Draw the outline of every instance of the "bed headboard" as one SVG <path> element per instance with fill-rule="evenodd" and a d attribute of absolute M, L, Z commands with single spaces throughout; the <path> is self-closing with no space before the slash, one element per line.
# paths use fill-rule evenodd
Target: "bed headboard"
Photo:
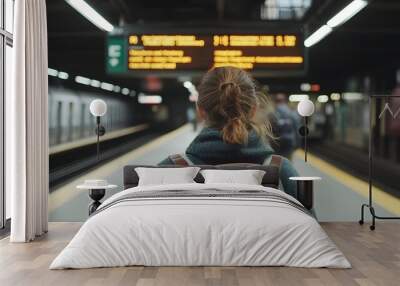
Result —
<path fill-rule="evenodd" d="M 203 169 L 211 169 L 234 170 L 243 170 L 247 169 L 262 170 L 266 172 L 263 178 L 262 183 L 263 186 L 277 188 L 279 187 L 279 168 L 276 166 L 268 166 L 253 164 L 233 163 L 235 164 L 211 165 L 194 165 Z M 124 189 L 135 187 L 138 185 L 139 178 L 134 168 L 140 167 L 157 168 L 182 168 L 182 166 L 172 165 L 165 165 L 161 166 L 151 165 L 128 165 L 124 167 L 123 173 L 123 177 Z M 199 172 L 195 179 L 195 181 L 199 183 L 203 183 L 204 179 Z"/>

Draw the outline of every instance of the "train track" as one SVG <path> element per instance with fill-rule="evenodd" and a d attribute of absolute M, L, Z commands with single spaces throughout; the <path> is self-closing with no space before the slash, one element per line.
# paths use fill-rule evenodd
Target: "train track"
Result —
<path fill-rule="evenodd" d="M 353 147 L 337 143 L 319 142 L 315 142 L 315 144 L 311 144 L 310 149 L 311 152 L 316 154 L 320 157 L 332 163 L 351 174 L 364 180 L 368 180 L 368 153 L 362 151 Z M 396 163 L 374 155 L 373 172 L 373 184 L 379 187 L 389 193 L 397 197 L 400 197 L 400 188 L 399 190 L 400 182 L 400 167 Z"/>
<path fill-rule="evenodd" d="M 135 149 L 167 132 L 150 128 L 133 134 L 127 135 L 101 142 L 101 159 L 97 161 L 96 144 L 91 144 L 49 155 L 49 177 L 50 191 L 59 185 L 83 172 L 91 169 L 105 163 L 110 160 Z"/>

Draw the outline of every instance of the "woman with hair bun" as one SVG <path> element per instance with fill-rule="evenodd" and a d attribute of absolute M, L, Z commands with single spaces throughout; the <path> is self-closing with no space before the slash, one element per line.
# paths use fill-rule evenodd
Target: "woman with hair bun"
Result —
<path fill-rule="evenodd" d="M 205 127 L 187 148 L 185 154 L 170 156 L 159 164 L 164 165 L 178 164 L 183 165 L 194 165 L 208 164 L 212 165 L 236 163 L 270 164 L 271 160 L 278 161 L 280 166 L 280 178 L 284 191 L 295 197 L 296 189 L 295 181 L 290 181 L 289 177 L 299 175 L 287 158 L 274 155 L 274 151 L 268 143 L 268 139 L 273 140 L 271 124 L 263 114 L 270 105 L 266 95 L 256 92 L 256 84 L 250 74 L 241 69 L 233 67 L 220 67 L 209 70 L 204 76 L 198 88 L 199 94 L 197 104 L 198 113 L 205 122 Z"/>

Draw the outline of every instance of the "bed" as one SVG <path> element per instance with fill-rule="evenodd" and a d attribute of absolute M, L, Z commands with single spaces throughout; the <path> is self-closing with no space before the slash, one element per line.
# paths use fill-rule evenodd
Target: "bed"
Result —
<path fill-rule="evenodd" d="M 125 190 L 116 194 L 104 201 L 97 211 L 85 222 L 71 241 L 50 265 L 50 269 L 108 267 L 140 265 L 149 266 L 272 266 L 350 268 L 350 263 L 327 235 L 313 216 L 297 200 L 277 189 L 279 182 L 279 170 L 272 166 L 198 166 L 203 169 L 257 169 L 266 171 L 261 185 L 229 184 L 204 184 L 200 174 L 195 177 L 196 183 L 144 186 L 137 186 L 139 179 L 134 166 L 125 166 L 124 171 L 124 182 Z"/>

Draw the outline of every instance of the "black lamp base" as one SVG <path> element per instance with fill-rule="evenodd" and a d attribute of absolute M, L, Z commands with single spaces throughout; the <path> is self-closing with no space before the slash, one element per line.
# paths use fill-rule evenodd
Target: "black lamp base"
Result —
<path fill-rule="evenodd" d="M 89 206 L 88 210 L 90 215 L 97 210 L 97 209 L 101 204 L 100 200 L 104 197 L 106 189 L 90 189 L 89 192 L 89 196 L 93 201 Z"/>
<path fill-rule="evenodd" d="M 306 208 L 310 211 L 313 207 L 313 199 L 314 195 L 313 192 L 313 181 L 311 180 L 298 180 L 297 183 L 297 198 L 304 206 Z"/>

